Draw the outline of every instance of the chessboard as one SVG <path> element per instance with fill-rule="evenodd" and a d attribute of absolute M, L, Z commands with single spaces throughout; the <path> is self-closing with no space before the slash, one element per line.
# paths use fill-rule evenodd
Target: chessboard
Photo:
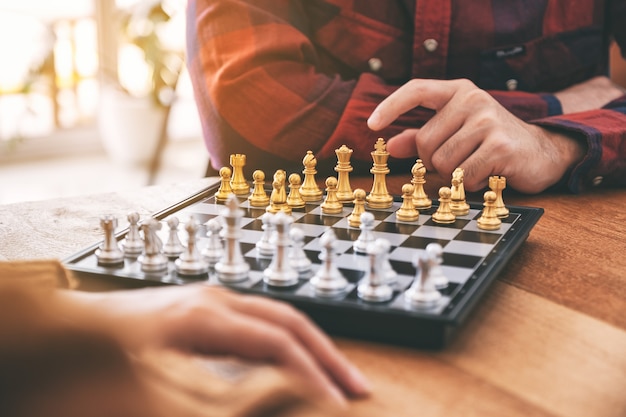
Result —
<path fill-rule="evenodd" d="M 265 207 L 253 207 L 245 196 L 239 196 L 237 200 L 243 215 L 238 225 L 241 254 L 250 268 L 245 279 L 230 283 L 222 283 L 213 267 L 197 275 L 181 274 L 175 264 L 176 260 L 169 257 L 167 267 L 161 272 L 143 272 L 137 256 L 126 256 L 119 264 L 107 266 L 100 263 L 96 255 L 103 242 L 97 243 L 64 260 L 65 265 L 80 277 L 108 281 L 130 287 L 162 285 L 182 285 L 204 281 L 207 285 L 227 285 L 235 291 L 269 297 L 290 303 L 305 313 L 330 334 L 425 349 L 442 349 L 448 344 L 478 304 L 490 285 L 524 242 L 544 211 L 540 208 L 508 206 L 509 214 L 497 230 L 484 230 L 477 225 L 484 203 L 469 203 L 469 213 L 456 218 L 451 224 L 433 222 L 432 215 L 438 208 L 437 200 L 430 209 L 421 211 L 416 221 L 399 221 L 395 216 L 403 201 L 396 196 L 391 207 L 380 209 L 366 209 L 374 215 L 373 235 L 389 242 L 388 261 L 396 274 L 390 299 L 383 302 L 366 301 L 359 296 L 357 287 L 371 269 L 370 255 L 354 251 L 354 243 L 359 237 L 360 229 L 349 225 L 347 218 L 352 212 L 352 204 L 345 204 L 340 213 L 323 214 L 319 202 L 307 202 L 303 208 L 294 208 L 291 212 L 292 226 L 304 231 L 303 249 L 312 266 L 309 272 L 299 276 L 295 284 L 285 287 L 270 285 L 264 279 L 264 272 L 272 262 L 271 257 L 260 256 L 257 243 L 264 237 L 262 217 L 266 212 Z M 164 226 L 157 232 L 164 243 L 171 237 L 171 219 L 175 217 L 181 226 L 193 221 L 196 226 L 194 244 L 199 251 L 208 244 L 207 224 L 224 216 L 225 203 L 215 197 L 218 188 L 216 184 L 152 215 Z M 430 243 L 437 243 L 443 248 L 441 268 L 448 280 L 448 286 L 439 290 L 442 296 L 436 303 L 425 308 L 417 308 L 406 301 L 405 293 L 415 280 L 418 269 L 415 260 Z M 321 239 L 331 229 L 336 237 L 334 264 L 348 283 L 347 288 L 338 295 L 330 297 L 318 295 L 311 285 L 311 278 L 323 266 Z M 129 232 L 128 228 L 114 233 L 115 240 L 122 245 Z M 180 240 L 187 243 L 186 227 L 180 227 Z"/>

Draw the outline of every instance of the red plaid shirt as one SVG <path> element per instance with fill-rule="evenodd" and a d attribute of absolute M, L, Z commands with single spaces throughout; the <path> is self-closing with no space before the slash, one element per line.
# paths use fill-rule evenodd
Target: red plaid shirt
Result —
<path fill-rule="evenodd" d="M 188 63 L 212 165 L 216 168 L 228 165 L 231 153 L 246 153 L 250 170 L 301 169 L 301 162 L 308 149 L 332 165 L 335 150 L 344 144 L 353 149 L 355 173 L 372 163 L 370 153 L 378 136 L 389 138 L 405 129 L 422 125 L 433 113 L 420 108 L 408 113 L 383 132 L 371 132 L 365 122 L 380 101 L 411 78 L 468 79 L 489 92 L 512 113 L 525 121 L 571 132 L 588 142 L 588 153 L 582 162 L 564 179 L 572 191 L 602 175 L 606 184 L 626 185 L 626 96 L 594 111 L 563 115 L 560 104 L 552 93 L 600 74 L 607 75 L 609 41 L 614 38 L 626 52 L 626 0 L 578 0 L 575 7 L 568 0 L 504 1 L 481 2 L 453 0 L 190 0 L 188 7 Z"/>

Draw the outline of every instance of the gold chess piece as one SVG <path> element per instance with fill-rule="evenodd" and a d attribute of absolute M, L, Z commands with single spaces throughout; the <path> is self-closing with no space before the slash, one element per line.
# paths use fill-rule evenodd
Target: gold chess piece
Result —
<path fill-rule="evenodd" d="M 506 178 L 502 176 L 489 176 L 489 188 L 496 193 L 495 210 L 497 217 L 501 218 L 505 218 L 509 216 L 509 211 L 506 207 L 503 198 L 503 191 L 506 187 Z"/>
<path fill-rule="evenodd" d="M 349 173 L 353 171 L 353 168 L 350 163 L 350 160 L 353 150 L 344 145 L 343 144 L 340 148 L 335 150 L 338 162 L 334 169 L 338 174 L 338 180 L 337 197 L 342 203 L 347 202 L 352 202 L 354 198 L 353 195 L 349 180 Z"/>
<path fill-rule="evenodd" d="M 390 171 L 387 164 L 388 159 L 390 155 L 386 150 L 386 142 L 381 138 L 378 139 L 375 145 L 375 150 L 371 152 L 374 163 L 370 171 L 374 176 L 373 185 L 370 193 L 366 198 L 366 202 L 368 206 L 374 209 L 379 209 L 390 208 L 393 203 L 393 198 L 388 192 L 386 184 L 386 176 Z"/>
<path fill-rule="evenodd" d="M 269 198 L 264 188 L 265 184 L 265 173 L 260 170 L 255 170 L 253 173 L 253 182 L 254 186 L 253 191 L 249 198 L 248 198 L 250 206 L 257 207 L 266 207 L 269 203 Z"/>
<path fill-rule="evenodd" d="M 300 193 L 301 183 L 301 179 L 300 175 L 296 173 L 291 173 L 288 179 L 290 192 L 287 197 L 287 205 L 292 208 L 301 208 L 305 207 L 305 202 L 302 198 Z"/>
<path fill-rule="evenodd" d="M 304 175 L 304 180 L 300 192 L 301 196 L 305 202 L 310 202 L 321 201 L 323 193 L 318 186 L 315 179 L 317 160 L 312 151 L 308 150 L 303 160 L 304 171 L 302 171 Z"/>
<path fill-rule="evenodd" d="M 287 204 L 287 196 L 285 188 L 286 174 L 285 170 L 279 169 L 274 173 L 272 185 L 273 189 L 270 195 L 270 205 L 266 209 L 267 212 L 273 213 L 277 213 L 281 211 L 287 214 L 291 214 L 291 208 Z"/>
<path fill-rule="evenodd" d="M 219 171 L 219 175 L 221 179 L 220 186 L 217 191 L 215 195 L 216 200 L 222 202 L 226 201 L 231 194 L 233 194 L 233 191 L 231 187 L 231 176 L 232 172 L 230 168 L 226 167 L 222 167 Z"/>
<path fill-rule="evenodd" d="M 486 191 L 484 194 L 484 206 L 483 211 L 481 217 L 477 221 L 477 225 L 480 229 L 487 230 L 496 230 L 500 228 L 501 222 L 496 213 L 495 208 L 497 197 L 496 193 L 493 191 Z"/>
<path fill-rule="evenodd" d="M 402 187 L 402 197 L 403 201 L 401 207 L 397 210 L 396 214 L 396 218 L 400 221 L 404 221 L 409 222 L 416 221 L 419 217 L 419 211 L 415 207 L 413 201 L 414 186 L 411 184 L 404 184 Z"/>
<path fill-rule="evenodd" d="M 466 201 L 466 197 L 464 187 L 464 170 L 461 168 L 456 168 L 452 175 L 451 200 L 451 209 L 452 213 L 456 216 L 463 216 L 468 214 L 470 207 Z"/>
<path fill-rule="evenodd" d="M 348 217 L 348 222 L 350 226 L 358 228 L 361 223 L 361 214 L 365 212 L 365 203 L 366 193 L 364 189 L 356 188 L 353 193 L 354 200 L 353 201 L 354 205 L 352 213 Z"/>
<path fill-rule="evenodd" d="M 450 188 L 444 186 L 439 189 L 439 206 L 436 212 L 432 216 L 432 220 L 437 223 L 446 224 L 454 223 L 456 219 L 450 208 L 451 198 L 451 192 Z"/>
<path fill-rule="evenodd" d="M 343 204 L 338 200 L 337 195 L 337 190 L 338 182 L 335 177 L 328 177 L 325 182 L 326 188 L 326 198 L 324 202 L 320 206 L 322 213 L 327 214 L 337 214 L 342 212 L 343 208 Z"/>
<path fill-rule="evenodd" d="M 421 159 L 417 159 L 411 170 L 412 176 L 411 184 L 414 186 L 413 198 L 413 202 L 416 209 L 421 210 L 425 210 L 431 208 L 432 204 L 432 200 L 427 196 L 424 189 L 426 169 Z"/>
<path fill-rule="evenodd" d="M 244 176 L 243 169 L 245 165 L 246 161 L 246 155 L 242 154 L 230 154 L 230 164 L 233 168 L 231 182 L 231 187 L 233 192 L 237 195 L 247 195 L 250 191 L 250 187 Z"/>

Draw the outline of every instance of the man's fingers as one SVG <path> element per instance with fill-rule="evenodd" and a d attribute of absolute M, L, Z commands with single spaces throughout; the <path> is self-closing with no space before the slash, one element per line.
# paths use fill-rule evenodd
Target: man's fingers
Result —
<path fill-rule="evenodd" d="M 388 139 L 387 144 L 387 150 L 392 157 L 405 158 L 412 156 L 417 156 L 419 153 L 416 144 L 416 135 L 419 129 L 408 129 L 393 137 Z"/>
<path fill-rule="evenodd" d="M 370 392 L 369 383 L 357 368 L 353 366 L 335 346 L 331 340 L 312 322 L 300 312 L 288 305 L 271 300 L 257 297 L 241 297 L 232 300 L 231 307 L 242 313 L 252 315 L 272 323 L 291 333 L 314 358 L 329 376 L 343 389 L 352 395 L 364 395 Z"/>
<path fill-rule="evenodd" d="M 376 131 L 384 128 L 390 124 L 401 115 L 414 108 L 420 106 L 437 111 L 443 108 L 458 90 L 473 85 L 470 81 L 464 80 L 445 80 L 413 79 L 405 84 L 381 102 L 376 108 L 368 120 L 368 125 L 371 129 Z"/>
<path fill-rule="evenodd" d="M 201 353 L 210 354 L 229 354 L 250 360 L 273 363 L 283 367 L 292 374 L 310 384 L 310 388 L 322 397 L 337 404 L 342 405 L 346 404 L 345 396 L 337 386 L 321 368 L 316 360 L 310 352 L 306 350 L 290 331 L 265 320 L 256 318 L 252 315 L 242 314 L 227 307 L 211 311 L 211 316 L 202 315 L 191 313 L 187 321 L 188 329 L 182 331 L 180 337 L 193 338 L 188 344 L 197 348 Z"/>

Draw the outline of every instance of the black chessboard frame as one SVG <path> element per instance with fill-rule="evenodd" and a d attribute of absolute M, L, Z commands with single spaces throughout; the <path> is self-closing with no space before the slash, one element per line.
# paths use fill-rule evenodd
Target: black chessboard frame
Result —
<path fill-rule="evenodd" d="M 391 263 L 399 273 L 399 280 L 392 301 L 379 304 L 362 301 L 356 295 L 356 284 L 365 273 L 367 257 L 353 253 L 350 242 L 358 237 L 359 230 L 346 226 L 341 230 L 338 225 L 345 221 L 352 207 L 346 206 L 343 214 L 331 221 L 320 221 L 311 228 L 317 227 L 316 237 L 308 235 L 309 246 L 332 226 L 345 241 L 343 246 L 347 248 L 338 260 L 340 270 L 350 282 L 351 290 L 345 297 L 334 299 L 319 298 L 311 294 L 306 277 L 295 288 L 279 289 L 269 287 L 262 281 L 262 272 L 270 261 L 254 257 L 254 243 L 260 235 L 260 216 L 265 209 L 251 209 L 256 214 L 248 214 L 248 225 L 242 225 L 242 229 L 256 227 L 257 231 L 242 241 L 242 253 L 251 265 L 250 282 L 228 285 L 236 291 L 270 297 L 290 303 L 305 313 L 329 334 L 424 349 L 440 349 L 445 348 L 479 302 L 486 290 L 523 243 L 543 213 L 542 208 L 508 206 L 510 213 L 499 232 L 484 232 L 476 229 L 475 222 L 483 205 L 470 203 L 470 214 L 460 219 L 453 225 L 436 225 L 430 218 L 437 205 L 422 214 L 417 222 L 396 222 L 394 212 L 402 202 L 396 196 L 393 209 L 372 212 L 379 221 L 376 231 L 392 240 Z M 95 253 L 100 241 L 64 260 L 64 264 L 79 277 L 84 286 L 106 288 L 137 288 L 149 286 L 176 285 L 205 281 L 210 285 L 222 285 L 213 272 L 199 277 L 178 276 L 171 261 L 167 272 L 154 275 L 143 273 L 136 261 L 126 260 L 124 267 L 106 267 L 98 265 Z M 444 243 L 443 266 L 452 283 L 443 291 L 445 302 L 431 310 L 416 310 L 404 305 L 402 291 L 410 285 L 415 272 L 410 258 L 432 241 Z M 179 216 L 192 215 L 203 224 L 224 206 L 213 198 L 219 184 L 215 184 L 153 215 L 156 219 L 164 221 L 168 216 L 178 216 L 182 224 L 185 220 Z M 329 215 L 319 215 L 319 203 L 315 203 L 300 212 L 293 210 L 297 222 L 310 218 L 319 220 Z M 318 250 L 308 249 L 306 254 L 319 265 Z M 120 242 L 127 233 L 127 228 L 115 234 Z M 441 237 L 452 234 L 464 236 L 446 240 Z M 249 207 L 248 203 L 241 199 L 242 208 Z"/>

